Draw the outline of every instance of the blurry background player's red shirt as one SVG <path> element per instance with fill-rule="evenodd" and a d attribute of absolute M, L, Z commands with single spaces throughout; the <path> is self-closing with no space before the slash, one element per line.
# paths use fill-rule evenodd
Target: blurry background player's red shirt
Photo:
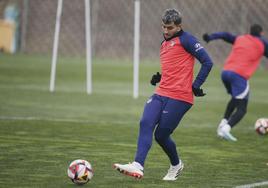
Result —
<path fill-rule="evenodd" d="M 238 74 L 246 79 L 249 79 L 258 67 L 258 66 L 262 57 L 264 53 L 264 45 L 262 41 L 258 38 L 248 34 L 246 35 L 242 35 L 237 37 L 233 45 L 232 51 L 227 59 L 225 64 L 224 66 L 224 70 L 227 70 L 232 71 Z"/>

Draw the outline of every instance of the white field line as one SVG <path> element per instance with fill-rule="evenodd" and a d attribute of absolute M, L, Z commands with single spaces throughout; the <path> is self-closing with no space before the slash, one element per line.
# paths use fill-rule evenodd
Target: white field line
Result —
<path fill-rule="evenodd" d="M 32 90 L 36 91 L 49 92 L 47 86 L 29 85 L 16 85 L 16 90 Z M 132 95 L 132 90 L 131 92 L 130 88 L 126 88 L 124 86 L 116 86 L 121 88 L 125 88 L 125 89 L 119 89 L 113 90 L 115 89 L 110 89 L 108 93 L 109 95 L 130 96 Z M 213 88 L 209 88 L 213 91 L 211 91 L 211 95 L 207 98 L 202 99 L 202 102 L 208 102 L 206 101 L 217 102 L 223 102 L 228 100 L 227 98 L 227 94 L 225 95 L 226 97 L 220 97 L 217 95 L 212 95 L 216 93 L 213 90 Z M 82 88 L 84 87 L 79 87 L 70 89 L 70 87 L 61 86 L 56 89 L 57 92 L 76 93 L 83 93 L 87 92 Z M 102 84 L 102 87 L 98 86 L 100 87 L 94 89 L 94 94 L 108 95 L 107 94 L 107 89 L 102 89 L 111 86 L 107 84 L 105 85 Z M 144 91 L 141 88 L 138 96 L 143 97 L 149 97 L 153 94 L 153 90 L 152 89 Z M 264 104 L 268 104 L 268 99 L 267 101 L 263 100 L 262 93 L 261 96 L 257 98 L 251 99 L 251 102 L 254 102 Z M 14 85 L 0 85 L 0 89 L 14 89 Z M 261 92 L 264 93 L 266 92 Z"/>
<path fill-rule="evenodd" d="M 44 121 L 61 122 L 73 123 L 90 124 L 110 124 L 110 122 L 104 121 L 93 121 L 87 120 L 71 119 L 63 118 L 65 119 L 60 118 L 56 118 L 38 117 L 30 116 L 26 117 L 12 116 L 0 116 L 0 120 L 12 120 L 17 121 L 15 120 L 32 121 Z M 135 124 L 136 126 L 136 122 L 117 121 L 116 121 L 113 121 L 113 124 L 126 125 L 130 123 L 131 124 Z"/>
<path fill-rule="evenodd" d="M 99 121 L 84 120 L 68 118 L 53 118 L 43 117 L 25 116 L 1 116 L 0 114 L 0 120 L 12 120 L 17 121 L 15 120 L 30 121 L 43 121 L 60 122 L 73 123 L 88 124 L 92 125 L 93 124 L 111 124 L 111 122 L 98 120 Z M 140 123 L 137 121 L 127 121 L 113 120 L 112 124 L 122 125 L 127 126 L 136 126 Z M 201 124 L 197 124 L 199 125 L 193 124 L 183 125 L 184 128 L 190 128 L 203 126 L 201 127 L 205 128 L 213 128 L 214 126 L 214 125 L 203 123 Z M 252 130 L 253 130 L 252 126 L 247 129 Z"/>
<path fill-rule="evenodd" d="M 50 121 L 61 122 L 65 122 L 82 123 L 90 123 L 90 121 L 83 120 L 73 119 L 65 119 L 53 118 L 49 118 L 35 117 L 31 116 L 27 117 L 11 116 L 0 116 L 0 120 L 23 120 L 30 121 L 39 120 Z"/>
<path fill-rule="evenodd" d="M 255 188 L 253 187 L 268 185 L 268 181 L 262 181 L 264 182 L 260 182 L 251 184 L 242 185 L 234 187 L 235 188 Z"/>
<path fill-rule="evenodd" d="M 43 86 L 31 85 L 16 85 L 16 90 L 31 90 L 36 91 L 49 92 L 48 88 Z M 75 93 L 83 93 L 87 92 L 82 88 L 84 87 L 78 87 L 70 89 L 70 87 L 61 86 L 61 87 L 56 88 L 57 93 L 58 92 Z M 130 88 L 125 88 L 127 89 L 123 89 L 109 90 L 109 95 L 114 94 L 114 95 L 127 96 L 131 96 L 132 94 Z M 99 88 L 95 88 L 94 90 L 94 94 L 102 94 L 107 95 L 107 89 L 103 89 L 106 85 L 104 86 Z M 141 91 L 139 94 L 140 96 L 145 97 L 149 97 L 153 93 L 148 91 L 147 93 Z M 0 88 L 3 89 L 14 89 L 14 86 L 4 85 L 0 85 Z M 119 86 L 117 87 L 124 88 L 124 86 L 123 86 Z"/>
<path fill-rule="evenodd" d="M 24 143 L 35 142 L 40 141 L 50 143 L 50 142 L 55 143 L 62 143 L 78 144 L 81 146 L 83 146 L 83 144 L 81 144 L 81 141 L 72 139 L 72 140 L 61 139 L 57 138 L 53 139 L 49 138 L 37 137 L 29 137 L 31 138 L 25 137 L 20 136 L 22 135 L 18 135 L 10 136 L 11 135 L 5 136 L 1 136 L 0 134 L 0 140 L 6 141 L 10 140 L 15 141 L 20 141 L 20 143 Z M 135 144 L 117 143 L 104 141 L 100 144 L 104 145 L 108 145 L 124 147 L 131 148 L 129 147 L 135 148 L 137 147 L 135 142 Z M 93 141 L 91 140 L 85 144 L 88 146 L 89 145 L 99 145 L 101 141 Z"/>

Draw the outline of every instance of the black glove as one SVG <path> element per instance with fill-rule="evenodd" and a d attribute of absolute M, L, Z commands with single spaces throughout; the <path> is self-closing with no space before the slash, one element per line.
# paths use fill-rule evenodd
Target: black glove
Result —
<path fill-rule="evenodd" d="M 199 88 L 196 88 L 192 87 L 192 90 L 195 96 L 198 97 L 202 97 L 206 95 L 206 93 L 203 93 L 203 90 Z"/>
<path fill-rule="evenodd" d="M 155 86 L 156 84 L 160 82 L 161 78 L 161 74 L 158 72 L 152 76 L 150 83 Z"/>
<path fill-rule="evenodd" d="M 210 41 L 209 36 L 206 32 L 204 35 L 203 33 L 203 40 L 207 42 L 208 43 Z"/>

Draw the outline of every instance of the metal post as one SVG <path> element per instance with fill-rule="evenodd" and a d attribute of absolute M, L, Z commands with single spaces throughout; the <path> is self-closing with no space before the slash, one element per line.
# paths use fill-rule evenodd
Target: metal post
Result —
<path fill-rule="evenodd" d="M 134 98 L 138 98 L 139 90 L 139 54 L 140 46 L 139 48 L 140 34 L 140 0 L 135 0 L 135 12 L 134 29 L 134 55 L 133 59 L 134 63 L 133 76 L 133 96 Z"/>
<path fill-rule="evenodd" d="M 54 40 L 53 48 L 52 61 L 51 71 L 50 86 L 50 92 L 54 92 L 55 88 L 55 83 L 56 67 L 58 51 L 58 45 L 60 29 L 60 24 L 62 12 L 62 8 L 63 0 L 58 0 L 57 14 L 56 19 L 55 31 Z"/>
<path fill-rule="evenodd" d="M 92 55 L 91 38 L 91 30 L 90 9 L 90 0 L 85 0 L 85 15 L 86 35 L 86 50 L 87 74 L 87 93 L 90 94 L 92 93 Z"/>

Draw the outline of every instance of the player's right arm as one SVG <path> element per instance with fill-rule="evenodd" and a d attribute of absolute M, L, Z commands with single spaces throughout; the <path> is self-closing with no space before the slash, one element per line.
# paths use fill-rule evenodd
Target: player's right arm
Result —
<path fill-rule="evenodd" d="M 228 43 L 229 43 L 233 44 L 235 41 L 237 36 L 227 32 L 217 32 L 215 33 L 209 34 L 207 33 L 203 34 L 203 40 L 207 42 L 207 43 L 213 40 L 221 39 Z"/>

